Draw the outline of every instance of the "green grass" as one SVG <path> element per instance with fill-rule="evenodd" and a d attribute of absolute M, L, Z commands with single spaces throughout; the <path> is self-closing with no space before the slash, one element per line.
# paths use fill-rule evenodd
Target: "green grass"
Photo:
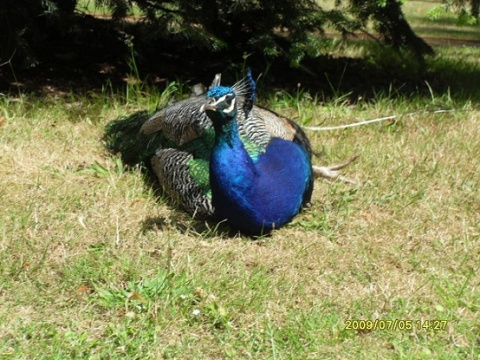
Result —
<path fill-rule="evenodd" d="M 447 45 L 451 42 L 459 41 L 468 43 L 470 41 L 479 42 L 478 32 L 480 24 L 469 24 L 461 21 L 457 15 L 451 11 L 447 11 L 442 7 L 442 1 L 426 1 L 405 1 L 403 9 L 409 22 L 419 36 L 424 37 L 431 41 L 435 41 L 438 45 Z"/>
<path fill-rule="evenodd" d="M 102 4 L 97 4 L 95 0 L 79 0 L 77 3 L 76 9 L 77 11 L 86 13 L 99 16 L 110 16 L 110 11 L 107 6 L 106 6 Z"/>
<path fill-rule="evenodd" d="M 295 94 L 271 93 L 262 98 L 267 105 L 305 125 L 339 125 L 377 117 L 443 107 L 456 111 L 442 114 L 425 113 L 402 118 L 394 124 L 380 124 L 329 132 L 308 132 L 315 150 L 324 154 L 313 162 L 327 166 L 357 154 L 361 157 L 342 172 L 360 182 L 359 186 L 317 180 L 312 204 L 287 226 L 256 242 L 239 235 L 233 237 L 194 221 L 179 210 L 172 208 L 160 194 L 154 192 L 138 169 L 127 170 L 116 156 L 108 153 L 101 142 L 106 123 L 137 110 L 150 109 L 165 102 L 174 88 L 170 87 L 164 96 L 134 83 L 123 95 L 107 89 L 98 95 L 59 94 L 45 97 L 0 95 L 0 318 L 0 359 L 106 359 L 129 358 L 148 359 L 171 358 L 185 359 L 230 358 L 279 359 L 476 359 L 480 357 L 480 272 L 480 210 L 478 160 L 480 135 L 478 97 L 470 83 L 462 95 L 427 83 L 421 95 L 403 95 L 395 90 L 377 94 L 373 100 L 358 99 L 353 103 L 347 94 L 338 93 L 333 99 L 310 95 L 299 89 Z M 463 80 L 453 59 L 460 59 L 471 78 L 478 75 L 479 48 L 442 48 L 437 58 L 430 59 L 432 68 L 440 69 L 456 90 Z M 410 330 L 376 329 L 354 331 L 346 329 L 349 320 L 376 320 L 410 320 L 415 326 Z M 444 330 L 426 330 L 420 326 L 427 320 L 446 320 Z"/>
<path fill-rule="evenodd" d="M 102 17 L 111 17 L 111 12 L 108 6 L 105 5 L 106 2 L 100 3 L 95 0 L 78 0 L 77 2 L 76 11 Z M 134 4 L 131 12 L 127 15 L 136 17 L 141 15 L 140 9 Z"/>

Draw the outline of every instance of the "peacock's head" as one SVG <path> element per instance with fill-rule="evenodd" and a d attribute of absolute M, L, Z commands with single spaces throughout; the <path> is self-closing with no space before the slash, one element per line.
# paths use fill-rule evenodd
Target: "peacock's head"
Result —
<path fill-rule="evenodd" d="M 234 91 L 231 87 L 217 86 L 210 89 L 207 93 L 207 103 L 202 106 L 201 110 L 206 112 L 207 115 L 214 123 L 219 122 L 226 122 L 235 118 L 237 114 L 236 100 L 236 96 Z"/>

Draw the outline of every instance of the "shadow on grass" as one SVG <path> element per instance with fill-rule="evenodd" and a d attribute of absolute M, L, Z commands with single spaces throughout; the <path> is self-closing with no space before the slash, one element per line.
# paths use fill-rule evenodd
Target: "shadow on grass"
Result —
<path fill-rule="evenodd" d="M 478 29 L 466 29 L 462 27 L 449 28 L 445 28 L 434 26 L 426 26 L 422 25 L 417 27 L 416 29 L 418 33 L 428 34 L 429 37 L 438 36 L 444 37 L 446 39 L 461 41 L 470 39 L 475 41 L 478 46 L 480 46 L 480 42 L 478 39 L 478 34 L 474 33 L 480 31 L 480 25 Z M 442 41 L 442 38 L 438 39 Z"/>
<path fill-rule="evenodd" d="M 441 30 L 445 30 L 444 26 L 448 26 L 455 27 L 460 26 L 464 29 L 470 29 L 474 30 L 478 29 L 479 25 L 477 24 L 463 24 L 459 25 L 458 19 L 455 15 L 452 14 L 444 16 L 441 16 L 433 20 L 432 20 L 427 16 L 409 15 L 408 19 L 412 23 L 426 24 L 430 24 L 429 27 L 434 31 Z M 418 25 L 414 28 L 418 29 Z"/>
<path fill-rule="evenodd" d="M 295 68 L 284 58 L 269 59 L 262 54 L 242 54 L 202 49 L 193 44 L 174 39 L 162 38 L 135 24 L 126 24 L 124 31 L 132 34 L 132 48 L 126 45 L 125 35 L 106 20 L 86 16 L 78 20 L 86 23 L 82 25 L 99 31 L 100 37 L 95 31 L 78 33 L 67 37 L 60 34 L 49 42 L 47 48 L 38 49 L 38 65 L 22 70 L 5 65 L 0 67 L 0 92 L 32 92 L 38 94 L 79 94 L 100 93 L 106 85 L 123 90 L 132 79 L 143 82 L 161 90 L 172 80 L 193 84 L 200 82 L 209 84 L 214 73 L 222 72 L 222 79 L 225 84 L 232 83 L 241 75 L 247 62 L 255 74 L 263 74 L 259 82 L 260 91 L 281 90 L 294 93 L 299 86 L 315 94 L 321 94 L 326 99 L 349 93 L 353 102 L 359 97 L 372 98 L 378 93 L 405 96 L 428 94 L 427 81 L 437 93 L 450 89 L 451 95 L 460 99 L 480 100 L 479 82 L 480 64 L 476 63 L 462 63 L 462 57 L 441 59 L 434 56 L 421 61 L 405 52 L 396 51 L 384 45 L 380 46 L 371 41 L 357 40 L 355 44 L 364 47 L 366 55 L 362 58 L 324 56 L 304 59 L 301 67 Z M 455 37 L 467 36 L 466 30 L 448 30 Z M 333 53 L 329 47 L 333 43 L 327 41 L 323 53 Z M 437 29 L 433 26 L 426 31 Z"/>
<path fill-rule="evenodd" d="M 193 234 L 198 237 L 204 239 L 215 238 L 225 240 L 234 238 L 240 233 L 231 229 L 225 224 L 216 222 L 212 219 L 207 219 L 203 220 L 193 219 L 187 214 L 180 209 L 179 209 L 168 216 L 160 217 L 147 217 L 142 224 L 142 231 L 145 233 L 151 231 L 163 231 L 174 228 L 179 232 L 183 234 Z"/>

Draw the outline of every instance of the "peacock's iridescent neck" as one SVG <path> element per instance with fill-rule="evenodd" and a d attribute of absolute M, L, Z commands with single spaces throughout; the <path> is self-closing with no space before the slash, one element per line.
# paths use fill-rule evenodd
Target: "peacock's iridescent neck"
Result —
<path fill-rule="evenodd" d="M 241 141 L 239 137 L 238 124 L 236 117 L 225 122 L 221 123 L 214 124 L 215 132 L 215 146 L 227 145 L 232 148 L 236 145 L 240 145 Z"/>

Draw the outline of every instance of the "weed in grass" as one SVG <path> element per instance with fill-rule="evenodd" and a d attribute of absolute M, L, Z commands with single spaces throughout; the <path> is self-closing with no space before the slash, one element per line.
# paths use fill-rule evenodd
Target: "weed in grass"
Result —
<path fill-rule="evenodd" d="M 299 123 L 303 125 L 308 125 L 313 119 L 313 112 L 315 104 L 317 104 L 317 99 L 312 98 L 310 94 L 299 87 L 294 95 L 292 95 L 284 91 L 276 92 L 272 98 L 268 100 L 274 110 L 280 110 L 289 113 L 291 118 L 296 120 Z"/>

